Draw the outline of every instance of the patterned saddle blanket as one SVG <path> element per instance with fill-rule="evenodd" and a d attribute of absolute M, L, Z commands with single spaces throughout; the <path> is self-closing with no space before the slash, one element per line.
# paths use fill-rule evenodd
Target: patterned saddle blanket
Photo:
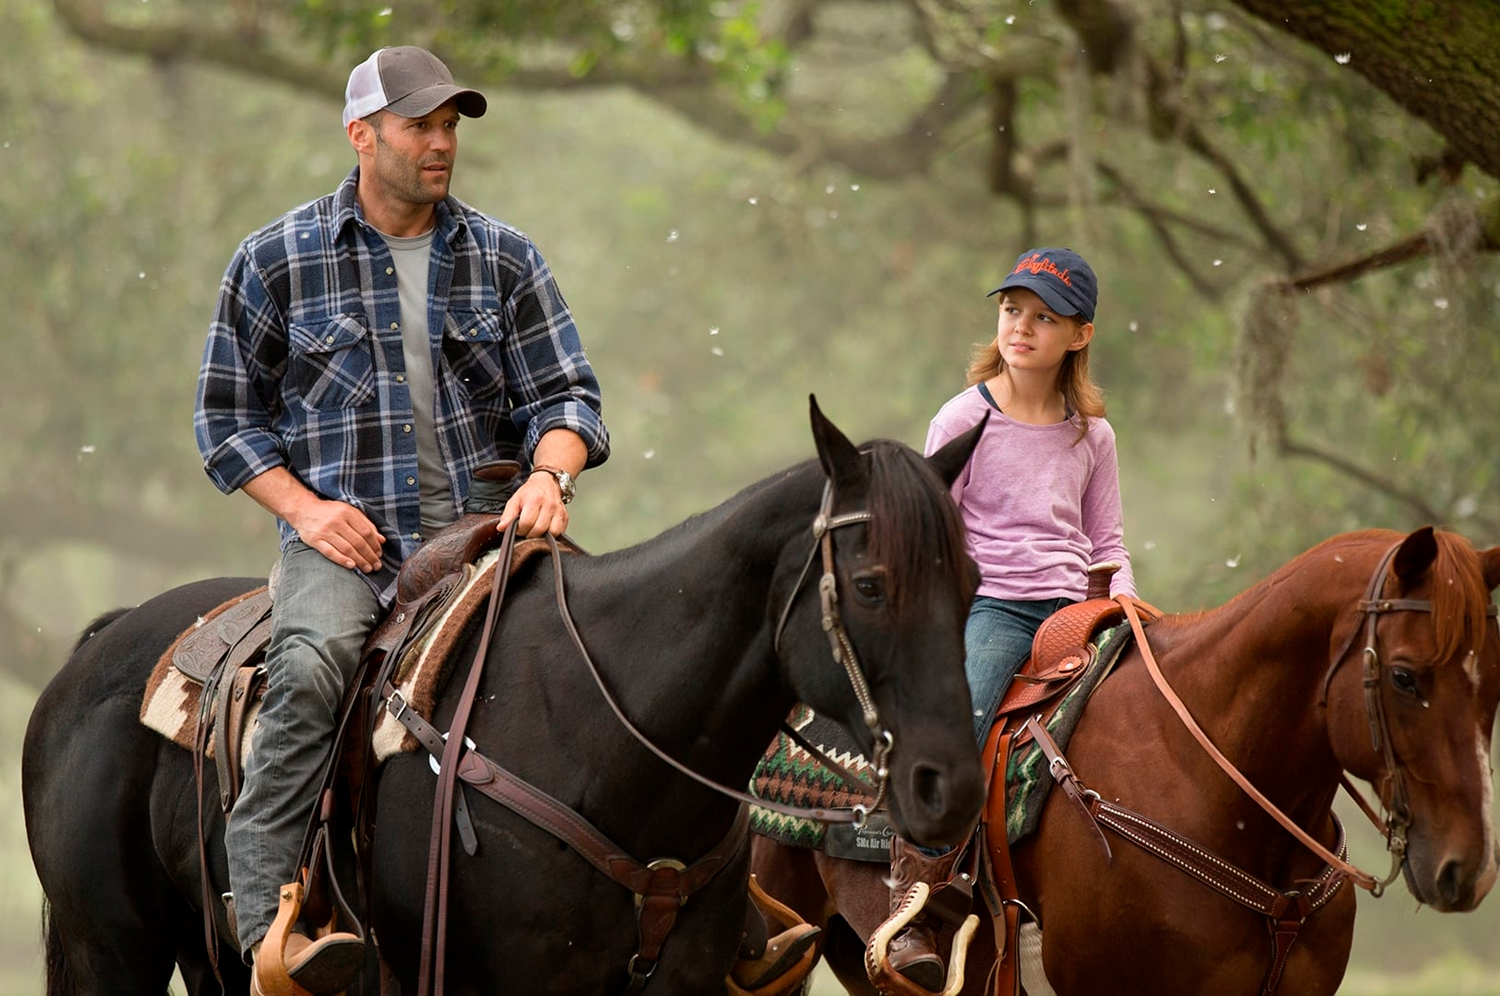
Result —
<path fill-rule="evenodd" d="M 784 732 L 780 732 L 764 754 L 751 781 L 751 795 L 794 806 L 845 807 L 860 801 L 837 775 Z M 884 809 L 873 813 L 867 827 L 857 831 L 845 825 L 828 826 L 813 820 L 787 816 L 752 805 L 751 826 L 755 832 L 787 845 L 822 849 L 832 856 L 872 861 L 889 861 L 889 836 L 894 833 Z M 1012 748 L 1006 772 L 1007 795 L 1006 824 L 1008 838 L 1012 845 L 1035 830 L 1052 784 L 1046 760 L 1033 740 Z M 1090 696 L 1133 638 L 1128 625 L 1117 625 L 1098 634 L 1092 662 L 1057 701 L 1044 725 L 1064 750 Z M 800 705 L 788 722 L 822 753 L 842 765 L 875 790 L 872 768 L 842 726 Z M 985 758 L 986 768 L 994 767 L 994 756 Z"/>

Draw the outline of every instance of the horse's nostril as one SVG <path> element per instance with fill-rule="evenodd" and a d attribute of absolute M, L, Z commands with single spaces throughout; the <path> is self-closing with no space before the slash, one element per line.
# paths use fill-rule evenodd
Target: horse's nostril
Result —
<path fill-rule="evenodd" d="M 944 811 L 945 779 L 938 769 L 923 765 L 914 769 L 912 775 L 912 797 L 921 808 L 928 813 L 939 814 Z"/>
<path fill-rule="evenodd" d="M 1439 894 L 1445 904 L 1445 909 L 1452 910 L 1466 909 L 1469 905 L 1469 891 L 1471 887 L 1464 876 L 1461 863 L 1451 860 L 1444 863 L 1437 879 L 1437 886 Z"/>

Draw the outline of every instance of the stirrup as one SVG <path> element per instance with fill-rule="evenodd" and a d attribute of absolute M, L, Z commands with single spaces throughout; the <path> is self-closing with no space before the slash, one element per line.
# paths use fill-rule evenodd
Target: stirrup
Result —
<path fill-rule="evenodd" d="M 815 925 L 802 923 L 779 934 L 768 944 L 766 957 L 759 963 L 742 963 L 736 966 L 736 972 L 744 965 L 754 964 L 762 967 L 755 977 L 739 982 L 732 972 L 725 980 L 727 996 L 788 996 L 799 991 L 802 984 L 810 973 L 819 954 L 819 939 L 823 931 Z"/>
<path fill-rule="evenodd" d="M 749 898 L 763 918 L 785 928 L 769 940 L 764 958 L 760 958 L 761 970 L 742 984 L 731 974 L 725 979 L 728 996 L 791 996 L 810 973 L 820 952 L 821 928 L 806 922 L 793 910 L 764 891 L 753 872 L 748 881 Z M 734 967 L 737 972 L 748 963 L 742 961 Z"/>
<path fill-rule="evenodd" d="M 280 888 L 277 915 L 257 948 L 252 971 L 252 993 L 256 996 L 313 996 L 335 990 L 331 984 L 319 985 L 304 969 L 316 969 L 314 949 L 326 942 L 333 943 L 333 921 L 320 930 L 317 938 L 307 938 L 294 930 L 305 899 L 305 886 L 301 878 Z M 294 935 L 310 942 L 303 947 L 295 964 L 287 965 L 288 944 Z M 364 940 L 355 934 L 336 935 L 357 942 L 359 965 L 364 962 Z M 341 989 L 357 978 L 359 969 L 356 965 L 350 980 L 336 988 Z M 324 954 L 336 954 L 342 958 L 347 952 L 330 949 Z M 357 946 L 334 944 L 335 948 Z"/>
<path fill-rule="evenodd" d="M 919 987 L 894 970 L 889 961 L 889 946 L 892 939 L 920 915 L 926 905 L 931 889 L 927 883 L 918 881 L 914 884 L 896 910 L 873 934 L 865 954 L 866 974 L 878 990 L 891 996 L 936 996 L 932 991 Z M 957 996 L 963 985 L 967 950 L 978 925 L 978 916 L 971 913 L 965 917 L 954 936 L 948 962 L 947 983 L 939 996 Z"/>

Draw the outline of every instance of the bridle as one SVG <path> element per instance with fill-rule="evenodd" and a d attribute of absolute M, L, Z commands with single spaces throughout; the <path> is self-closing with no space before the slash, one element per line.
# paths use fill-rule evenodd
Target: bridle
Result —
<path fill-rule="evenodd" d="M 1364 597 L 1356 607 L 1363 620 L 1363 628 L 1357 622 L 1334 655 L 1324 679 L 1319 704 L 1326 708 L 1331 683 L 1356 637 L 1363 629 L 1365 645 L 1362 652 L 1364 695 L 1373 748 L 1382 753 L 1386 768 L 1386 781 L 1390 788 L 1388 802 L 1383 795 L 1380 801 L 1386 812 L 1383 818 L 1376 818 L 1376 825 L 1385 832 L 1392 865 L 1390 872 L 1370 888 L 1371 894 L 1378 897 L 1397 876 L 1405 860 L 1407 845 L 1406 833 L 1411 820 L 1404 770 L 1396 758 L 1381 690 L 1384 667 L 1379 651 L 1378 622 L 1383 614 L 1403 611 L 1432 613 L 1431 600 L 1380 598 L 1391 564 L 1400 543 L 1387 550 L 1371 578 Z M 1375 818 L 1376 814 L 1363 798 L 1356 796 L 1367 814 Z"/>
<path fill-rule="evenodd" d="M 1386 781 L 1390 788 L 1388 801 L 1381 799 L 1387 813 L 1382 820 L 1345 777 L 1343 784 L 1379 828 L 1386 834 L 1388 850 L 1393 857 L 1390 873 L 1369 890 L 1378 897 L 1397 876 L 1405 860 L 1407 845 L 1406 831 L 1412 823 L 1404 769 L 1396 757 L 1382 695 L 1384 665 L 1379 651 L 1378 622 L 1382 615 L 1397 612 L 1432 612 L 1431 600 L 1381 598 L 1391 564 L 1401 544 L 1397 543 L 1387 550 L 1371 578 L 1364 597 L 1356 606 L 1364 622 L 1363 674 L 1362 679 L 1373 749 L 1381 751 L 1386 767 Z M 1356 623 L 1333 657 L 1323 682 L 1319 704 L 1326 708 L 1331 683 L 1361 627 Z M 1491 603 L 1486 616 L 1496 617 L 1497 607 Z"/>
<path fill-rule="evenodd" d="M 874 746 L 869 760 L 877 778 L 876 794 L 872 802 L 853 805 L 854 826 L 862 826 L 869 813 L 880 805 L 886 791 L 889 773 L 886 761 L 894 745 L 894 736 L 880 721 L 866 677 L 839 611 L 837 581 L 831 534 L 836 528 L 871 522 L 872 516 L 868 510 L 832 515 L 832 481 L 825 484 L 818 514 L 813 523 L 814 544 L 780 614 L 773 640 L 773 651 L 779 654 L 779 642 L 797 597 L 807 580 L 815 558 L 821 553 L 823 572 L 818 585 L 822 628 L 827 636 L 833 658 L 843 665 L 866 725 L 872 735 Z M 814 752 L 813 757 L 820 757 L 822 752 Z"/>

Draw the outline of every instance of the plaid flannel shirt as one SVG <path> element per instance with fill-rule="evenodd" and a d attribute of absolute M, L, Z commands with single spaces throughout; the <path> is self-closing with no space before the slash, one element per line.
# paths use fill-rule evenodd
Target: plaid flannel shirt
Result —
<path fill-rule="evenodd" d="M 410 392 L 405 379 L 398 293 L 393 261 L 383 239 L 365 221 L 356 201 L 357 167 L 335 192 L 290 212 L 242 241 L 225 272 L 198 382 L 195 433 L 209 478 L 226 494 L 278 465 L 287 467 L 316 494 L 361 508 L 386 538 L 382 569 L 367 578 L 388 605 L 399 565 L 421 542 L 417 452 Z M 458 516 L 475 467 L 490 460 L 530 455 L 544 432 L 561 427 L 574 431 L 587 443 L 589 467 L 605 461 L 610 445 L 600 414 L 600 391 L 565 303 L 540 252 L 525 235 L 450 197 L 436 206 L 428 311 L 435 388 L 434 427 Z M 279 522 L 282 549 L 297 535 L 285 521 Z"/>

